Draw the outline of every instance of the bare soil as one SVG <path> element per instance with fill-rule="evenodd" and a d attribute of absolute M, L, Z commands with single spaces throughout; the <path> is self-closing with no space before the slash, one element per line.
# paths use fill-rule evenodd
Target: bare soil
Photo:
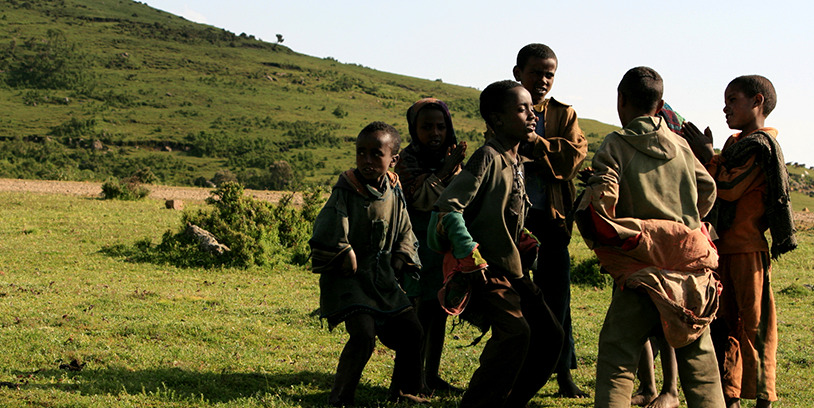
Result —
<path fill-rule="evenodd" d="M 101 183 L 89 182 L 59 181 L 37 180 L 4 179 L 0 178 L 0 191 L 14 191 L 53 194 L 74 195 L 88 197 L 102 197 Z M 179 200 L 187 202 L 201 202 L 210 196 L 211 188 L 181 187 L 149 185 L 150 193 L 149 198 L 160 200 Z M 257 199 L 276 203 L 289 192 L 252 190 L 246 189 L 245 194 Z M 302 196 L 297 193 L 292 201 L 293 205 L 302 205 Z"/>

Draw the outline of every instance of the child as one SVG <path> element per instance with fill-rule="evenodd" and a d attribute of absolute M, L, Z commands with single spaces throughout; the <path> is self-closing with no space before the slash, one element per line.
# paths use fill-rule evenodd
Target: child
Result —
<path fill-rule="evenodd" d="M 446 188 L 436 202 L 429 229 L 428 242 L 431 248 L 438 251 L 448 251 L 445 260 L 445 274 L 450 268 L 471 278 L 471 299 L 463 313 L 473 320 L 478 318 L 492 329 L 492 335 L 482 351 L 479 368 L 475 371 L 461 402 L 460 407 L 523 407 L 545 383 L 556 365 L 563 342 L 562 330 L 543 300 L 541 291 L 524 272 L 518 244 L 521 240 L 527 204 L 522 171 L 517 151 L 519 143 L 533 138 L 537 119 L 532 110 L 531 94 L 515 81 L 501 81 L 490 85 L 480 94 L 480 112 L 495 135 L 473 154 L 458 176 Z"/>
<path fill-rule="evenodd" d="M 433 205 L 443 190 L 458 173 L 466 151 L 466 142 L 457 143 L 449 109 L 444 102 L 434 98 L 425 98 L 414 103 L 407 111 L 407 120 L 412 141 L 401 153 L 396 169 L 401 180 L 414 233 L 420 242 L 418 253 L 422 263 L 419 281 L 405 275 L 405 289 L 409 297 L 415 300 L 416 312 L 424 330 L 426 340 L 422 347 L 423 383 L 424 393 L 433 390 L 460 391 L 439 376 L 440 362 L 444 344 L 447 314 L 438 301 L 438 292 L 443 285 L 442 256 L 427 246 L 427 229 Z"/>
<path fill-rule="evenodd" d="M 650 336 L 646 343 L 641 355 L 637 373 L 640 385 L 631 400 L 631 405 L 646 406 L 652 408 L 678 408 L 680 404 L 678 390 L 677 365 L 674 350 L 662 336 Z M 663 108 L 658 112 L 658 116 L 662 117 L 670 130 L 678 135 L 682 136 L 681 126 L 686 120 L 665 102 Z M 654 358 L 661 351 L 661 362 L 664 381 L 660 392 L 657 392 L 654 365 Z"/>
<path fill-rule="evenodd" d="M 583 398 L 589 395 L 579 389 L 572 379 L 571 370 L 577 368 L 571 319 L 570 298 L 570 255 L 568 249 L 574 220 L 569 216 L 577 193 L 573 180 L 587 155 L 587 142 L 579 126 L 577 115 L 573 108 L 552 98 L 545 98 L 552 88 L 558 64 L 557 56 L 548 46 L 541 44 L 528 44 L 519 51 L 513 72 L 514 76 L 532 96 L 533 110 L 538 119 L 536 130 L 537 135 L 532 142 L 521 145 L 520 153 L 532 160 L 524 165 L 526 188 L 531 204 L 525 227 L 540 240 L 538 269 L 533 274 L 534 281 L 543 291 L 546 303 L 555 315 L 566 333 L 566 341 L 556 369 L 560 395 L 571 398 Z"/>
<path fill-rule="evenodd" d="M 710 220 L 716 228 L 719 238 L 716 242 L 721 257 L 718 272 L 724 286 L 719 317 L 712 330 L 717 340 L 719 328 L 722 333 L 722 341 L 716 343 L 728 407 L 740 407 L 740 398 L 757 399 L 756 407 L 770 407 L 777 398 L 775 389 L 777 334 L 776 312 L 770 283 L 771 269 L 768 244 L 764 234 L 770 228 L 772 239 L 771 258 L 775 259 L 797 247 L 789 193 L 788 175 L 781 148 L 775 139 L 778 133 L 776 129 L 764 126 L 765 119 L 776 106 L 776 94 L 771 81 L 757 74 L 734 78 L 726 88 L 724 113 L 729 128 L 742 131 L 728 138 L 720 155 L 713 155 L 711 133 L 708 127 L 703 135 L 694 125 L 688 123 L 684 129 L 687 138 L 699 154 L 699 158 L 714 177 L 718 186 L 718 198 Z"/>
<path fill-rule="evenodd" d="M 585 241 L 597 254 L 604 270 L 612 275 L 617 285 L 600 334 L 597 365 L 595 407 L 629 407 L 637 362 L 648 336 L 660 326 L 669 342 L 675 347 L 679 374 L 689 408 L 720 407 L 724 404 L 715 356 L 707 327 L 717 307 L 718 284 L 712 274 L 717 264 L 717 255 L 700 218 L 712 208 L 715 196 L 714 181 L 694 156 L 686 141 L 669 130 L 663 118 L 656 116 L 663 106 L 663 83 L 659 74 L 646 66 L 627 71 L 618 87 L 617 109 L 623 129 L 607 135 L 593 159 L 594 172 L 578 205 L 576 220 Z"/>
<path fill-rule="evenodd" d="M 356 168 L 342 173 L 329 199 L 315 221 L 313 237 L 309 242 L 312 249 L 313 271 L 320 274 L 320 303 L 321 317 L 326 318 L 331 329 L 344 321 L 350 337 L 341 354 L 329 403 L 335 406 L 349 406 L 355 404 L 355 391 L 364 368 L 374 349 L 377 335 L 382 343 L 396 351 L 391 386 L 391 400 L 406 400 L 418 403 L 428 403 L 426 399 L 415 396 L 420 387 L 420 346 L 423 336 L 422 328 L 407 297 L 398 284 L 395 276 L 421 268 L 417 253 L 417 241 L 412 231 L 398 177 L 388 170 L 397 163 L 401 137 L 392 126 L 382 122 L 373 122 L 363 129 L 356 140 Z"/>

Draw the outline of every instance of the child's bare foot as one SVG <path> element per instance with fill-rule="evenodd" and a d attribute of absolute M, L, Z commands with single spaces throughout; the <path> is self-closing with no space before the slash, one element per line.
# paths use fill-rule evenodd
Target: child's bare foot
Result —
<path fill-rule="evenodd" d="M 591 397 L 587 393 L 581 390 L 574 382 L 569 370 L 567 374 L 560 374 L 559 372 L 557 378 L 559 387 L 558 394 L 559 394 L 567 398 L 573 398 L 578 399 Z"/>
<path fill-rule="evenodd" d="M 662 393 L 645 406 L 648 408 L 679 408 L 680 402 L 677 394 L 667 393 Z"/>
<path fill-rule="evenodd" d="M 652 401 L 657 397 L 654 394 L 638 392 L 631 397 L 631 406 L 641 406 L 643 407 L 648 405 Z"/>

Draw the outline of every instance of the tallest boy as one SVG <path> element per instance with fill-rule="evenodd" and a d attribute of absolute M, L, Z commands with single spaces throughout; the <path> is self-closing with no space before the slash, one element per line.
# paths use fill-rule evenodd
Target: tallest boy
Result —
<path fill-rule="evenodd" d="M 565 331 L 566 338 L 556 371 L 560 394 L 572 398 L 588 397 L 574 384 L 570 371 L 576 367 L 570 308 L 570 255 L 568 250 L 573 224 L 571 213 L 576 193 L 573 180 L 587 155 L 587 142 L 578 124 L 577 114 L 573 108 L 552 98 L 545 98 L 552 88 L 558 64 L 557 56 L 548 46 L 541 44 L 529 44 L 519 51 L 513 72 L 514 76 L 532 96 L 533 107 L 538 119 L 536 131 L 538 136 L 534 141 L 521 145 L 519 153 L 532 160 L 525 164 L 526 190 L 532 204 L 525 226 L 540 240 L 538 270 L 533 275 L 534 282 L 543 290 L 546 302 Z"/>

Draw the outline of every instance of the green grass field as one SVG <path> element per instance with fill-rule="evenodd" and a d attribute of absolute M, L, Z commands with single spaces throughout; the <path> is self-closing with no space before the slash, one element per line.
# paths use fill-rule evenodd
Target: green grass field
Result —
<path fill-rule="evenodd" d="M 0 406 L 97 407 L 284 407 L 321 406 L 327 399 L 336 362 L 346 337 L 341 327 L 332 332 L 312 314 L 318 306 L 317 277 L 302 267 L 284 266 L 273 269 L 182 269 L 110 257 L 99 251 L 106 245 L 129 244 L 144 238 L 157 242 L 165 230 L 177 228 L 181 213 L 165 209 L 159 201 L 124 202 L 67 196 L 0 192 L 0 342 L 4 357 L 0 365 Z M 814 294 L 807 285 L 814 284 L 814 233 L 800 232 L 800 248 L 774 264 L 774 287 L 778 308 L 780 347 L 778 355 L 778 407 L 814 407 L 810 384 L 814 383 L 814 325 L 809 312 L 814 303 Z M 578 384 L 590 393 L 593 388 L 597 338 L 611 291 L 577 286 L 573 290 L 573 313 L 579 368 L 573 373 Z M 466 347 L 476 334 L 472 329 L 461 325 L 448 335 L 442 376 L 463 388 L 474 370 L 482 346 Z M 385 401 L 394 354 L 380 346 L 365 370 L 357 398 L 360 406 L 399 406 Z M 557 386 L 550 382 L 532 402 L 541 407 L 592 407 L 592 400 L 565 400 L 553 397 Z M 433 397 L 433 406 L 456 407 L 460 396 L 443 394 Z M 572 253 L 579 261 L 592 255 L 577 237 L 572 244 Z M 59 368 L 75 360 L 84 367 L 79 372 Z"/>

